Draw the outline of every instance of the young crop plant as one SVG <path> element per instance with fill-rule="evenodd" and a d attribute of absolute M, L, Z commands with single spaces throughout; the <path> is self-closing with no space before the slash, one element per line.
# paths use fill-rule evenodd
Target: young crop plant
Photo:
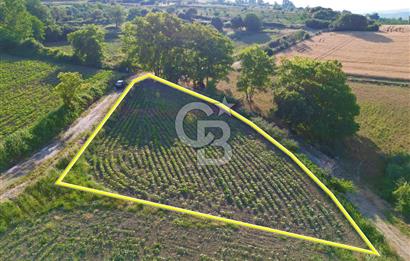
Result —
<path fill-rule="evenodd" d="M 312 179 L 296 162 L 263 136 L 264 132 L 258 132 L 238 114 L 226 107 L 221 108 L 233 114 L 220 113 L 221 105 L 213 100 L 206 100 L 205 96 L 187 95 L 188 90 L 173 85 L 165 81 L 160 82 L 145 80 L 129 86 L 71 164 L 72 167 L 78 159 L 87 161 L 91 167 L 88 176 L 106 188 L 104 192 L 77 184 L 70 184 L 63 181 L 69 171 L 70 165 L 56 183 L 63 186 L 132 201 L 196 216 L 294 237 L 308 238 L 312 241 L 366 253 L 377 254 L 369 241 L 349 223 L 338 205 Z M 176 127 L 176 118 L 183 107 L 193 102 L 208 102 L 212 112 L 208 115 L 196 108 L 188 112 L 182 123 L 186 136 L 192 139 L 198 136 L 198 123 L 206 121 L 221 121 L 229 125 L 230 133 L 228 143 L 233 152 L 229 161 L 224 164 L 198 164 L 197 157 L 198 149 L 181 140 Z M 205 155 L 214 158 L 221 155 L 221 149 L 216 146 L 205 145 L 200 148 Z M 210 128 L 205 131 L 213 134 L 216 140 L 222 135 L 221 130 L 216 128 Z M 146 78 L 161 79 L 147 74 Z M 366 245 L 372 250 L 365 249 Z"/>

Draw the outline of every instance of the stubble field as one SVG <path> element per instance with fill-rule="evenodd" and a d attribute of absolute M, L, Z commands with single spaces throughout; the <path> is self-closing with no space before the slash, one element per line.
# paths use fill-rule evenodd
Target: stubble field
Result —
<path fill-rule="evenodd" d="M 372 77 L 388 78 L 410 80 L 410 26 L 402 25 L 398 26 L 382 26 L 379 32 L 333 32 L 323 33 L 301 43 L 278 54 L 277 57 L 305 56 L 323 60 L 339 60 L 343 65 L 343 70 L 348 74 Z"/>

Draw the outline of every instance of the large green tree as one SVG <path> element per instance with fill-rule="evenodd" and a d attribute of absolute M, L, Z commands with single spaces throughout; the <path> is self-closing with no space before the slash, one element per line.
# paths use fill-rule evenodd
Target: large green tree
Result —
<path fill-rule="evenodd" d="M 208 26 L 204 26 L 200 24 L 195 23 L 191 24 L 185 24 L 184 29 L 185 35 L 189 36 L 184 41 L 183 45 L 185 46 L 184 51 L 188 54 L 185 65 L 188 77 L 193 80 L 195 86 L 203 85 L 204 81 L 206 86 L 208 86 L 209 78 L 211 78 L 215 81 L 224 78 L 228 73 L 233 62 L 232 54 L 233 52 L 233 46 L 230 40 L 213 28 Z"/>
<path fill-rule="evenodd" d="M 250 13 L 246 15 L 244 21 L 244 25 L 246 29 L 246 31 L 251 32 L 258 32 L 260 31 L 262 27 L 262 23 L 260 19 L 257 15 L 253 13 Z"/>
<path fill-rule="evenodd" d="M 232 58 L 233 46 L 230 40 L 212 27 L 194 23 L 188 23 L 171 14 L 163 13 L 150 13 L 144 17 L 138 17 L 131 23 L 125 24 L 123 28 L 123 48 L 127 55 L 128 62 L 138 66 L 145 70 L 152 71 L 157 75 L 164 77 L 172 81 L 177 81 L 182 78 L 186 78 L 192 80 L 195 85 L 201 85 L 205 80 L 208 84 L 209 77 L 214 80 L 218 80 L 226 76 L 232 63 Z"/>
<path fill-rule="evenodd" d="M 63 100 L 64 104 L 70 109 L 74 111 L 76 109 L 79 99 L 79 92 L 83 83 L 83 80 L 81 74 L 77 72 L 66 72 L 64 73 L 60 73 L 58 74 L 58 78 L 60 82 L 56 87 L 56 90 L 60 95 Z"/>
<path fill-rule="evenodd" d="M 242 29 L 244 26 L 244 22 L 241 16 L 236 16 L 232 18 L 230 22 L 231 22 L 231 25 L 234 30 Z"/>
<path fill-rule="evenodd" d="M 42 39 L 44 32 L 44 26 L 42 22 L 36 17 L 32 15 L 27 11 L 26 4 L 25 0 L 2 0 L 0 3 L 0 39 L 2 43 L 17 43 L 30 38 Z"/>
<path fill-rule="evenodd" d="M 137 17 L 130 23 L 126 23 L 123 28 L 123 35 L 122 39 L 124 52 L 126 52 L 129 63 L 136 65 L 147 71 L 153 71 L 156 75 L 163 76 L 167 75 L 173 80 L 180 78 L 182 72 L 180 66 L 183 59 L 181 50 L 177 51 L 178 47 L 182 47 L 182 41 L 184 37 L 182 33 L 182 20 L 174 16 L 163 13 L 150 13 L 144 17 Z M 175 67 L 172 77 L 167 74 L 172 73 L 167 70 L 166 66 L 171 66 Z"/>
<path fill-rule="evenodd" d="M 84 28 L 71 33 L 67 37 L 74 50 L 74 57 L 84 64 L 89 65 L 101 65 L 103 57 L 103 46 L 105 31 L 99 27 L 94 25 L 89 25 Z"/>
<path fill-rule="evenodd" d="M 272 86 L 272 78 L 274 70 L 275 65 L 274 58 L 267 55 L 261 48 L 257 46 L 253 46 L 246 49 L 242 52 L 240 56 L 241 64 L 241 70 L 239 79 L 237 83 L 237 89 L 240 91 L 245 93 L 247 101 L 251 104 L 255 92 L 260 91 L 265 91 Z"/>
<path fill-rule="evenodd" d="M 126 13 L 123 7 L 122 6 L 117 4 L 117 5 L 112 6 L 108 9 L 109 11 L 109 16 L 111 21 L 115 23 L 116 28 L 117 28 L 124 22 L 126 17 Z"/>
<path fill-rule="evenodd" d="M 338 139 L 342 139 L 355 133 L 360 128 L 355 121 L 355 116 L 359 115 L 359 106 L 357 105 L 356 98 L 349 87 L 346 82 L 346 76 L 342 69 L 341 63 L 337 61 L 320 61 L 308 58 L 294 57 L 295 58 L 282 60 L 277 72 L 276 85 L 274 100 L 278 107 L 276 112 L 278 116 L 287 122 L 292 129 L 312 139 L 322 142 L 330 142 Z"/>

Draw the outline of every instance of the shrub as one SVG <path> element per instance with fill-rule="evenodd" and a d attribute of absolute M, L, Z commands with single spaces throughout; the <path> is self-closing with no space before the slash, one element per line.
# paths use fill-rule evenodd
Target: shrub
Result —
<path fill-rule="evenodd" d="M 261 30 L 262 26 L 261 20 L 260 19 L 256 14 L 250 13 L 248 14 L 247 14 L 244 20 L 244 25 L 246 29 L 246 31 L 251 32 L 258 32 Z"/>
<path fill-rule="evenodd" d="M 223 23 L 221 19 L 217 17 L 213 17 L 215 18 L 212 18 L 211 23 L 211 25 L 215 27 L 219 32 L 222 32 L 223 30 Z"/>
<path fill-rule="evenodd" d="M 406 219 L 410 219 L 410 183 L 406 182 L 403 182 L 403 183 L 399 185 L 395 191 L 394 190 L 393 194 L 396 200 L 395 209 L 400 212 L 404 215 Z"/>
<path fill-rule="evenodd" d="M 307 137 L 320 142 L 328 143 L 338 139 L 342 139 L 355 133 L 358 129 L 358 125 L 355 121 L 355 116 L 359 114 L 359 108 L 354 95 L 346 82 L 346 75 L 341 69 L 341 64 L 336 61 L 325 61 L 323 62 L 308 58 L 295 57 L 292 59 L 284 59 L 278 69 L 276 81 L 276 87 L 274 99 L 278 107 L 276 114 L 286 122 L 294 130 Z"/>
<path fill-rule="evenodd" d="M 365 16 L 361 15 L 348 13 L 344 13 L 335 20 L 330 26 L 333 30 L 338 31 L 363 31 L 374 30 L 378 29 L 378 26 L 369 22 Z"/>
<path fill-rule="evenodd" d="M 305 23 L 306 27 L 314 29 L 325 29 L 329 27 L 330 23 L 329 21 L 317 19 L 307 19 Z"/>

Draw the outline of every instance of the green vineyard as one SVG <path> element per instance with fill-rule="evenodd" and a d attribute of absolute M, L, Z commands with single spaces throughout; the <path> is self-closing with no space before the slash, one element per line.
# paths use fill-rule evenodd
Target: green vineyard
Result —
<path fill-rule="evenodd" d="M 56 93 L 53 93 L 49 77 L 57 70 L 58 66 L 45 62 L 40 62 L 36 60 L 20 60 L 11 56 L 2 55 L 0 65 L 0 90 L 1 94 L 0 99 L 0 137 L 6 135 L 14 133 L 15 131 L 32 125 L 43 116 L 52 110 L 58 107 L 62 102 Z"/>
<path fill-rule="evenodd" d="M 55 110 L 63 104 L 58 93 L 54 91 L 54 86 L 58 84 L 57 76 L 59 72 L 66 71 L 80 71 L 87 77 L 96 76 L 98 81 L 98 70 L 76 66 L 58 64 L 36 60 L 23 59 L 3 54 L 0 55 L 0 137 L 12 134 L 18 130 L 25 129 L 32 127 L 47 114 Z"/>
<path fill-rule="evenodd" d="M 81 160 L 89 165 L 91 176 L 111 190 L 129 196 L 234 219 L 318 238 L 360 246 L 364 244 L 330 199 L 293 163 L 274 147 L 266 142 L 252 129 L 225 113 L 220 116 L 217 108 L 213 106 L 213 116 L 206 117 L 205 113 L 194 110 L 187 114 L 184 120 L 184 128 L 188 137 L 194 139 L 198 133 L 196 127 L 199 120 L 209 119 L 222 120 L 229 125 L 231 132 L 229 141 L 233 154 L 229 163 L 220 166 L 214 165 L 199 166 L 196 161 L 196 149 L 180 141 L 175 130 L 175 119 L 178 112 L 184 105 L 198 100 L 166 86 L 148 80 L 134 87 L 91 144 Z M 217 146 L 205 146 L 205 154 L 214 159 L 223 154 Z M 222 135 L 216 129 L 208 129 L 217 137 Z"/>

